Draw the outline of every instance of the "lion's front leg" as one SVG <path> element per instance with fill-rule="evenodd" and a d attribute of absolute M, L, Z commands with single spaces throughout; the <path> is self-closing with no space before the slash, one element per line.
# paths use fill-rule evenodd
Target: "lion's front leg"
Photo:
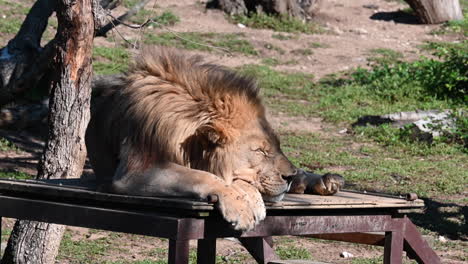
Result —
<path fill-rule="evenodd" d="M 114 176 L 110 190 L 115 193 L 145 196 L 162 196 L 185 197 L 192 197 L 200 199 L 206 199 L 210 195 L 216 195 L 218 198 L 216 205 L 225 219 L 233 225 L 234 229 L 243 231 L 252 229 L 258 221 L 259 216 L 255 209 L 251 205 L 249 201 L 249 196 L 243 191 L 244 189 L 229 185 L 222 179 L 210 173 L 203 171 L 191 169 L 174 163 L 167 162 L 152 167 L 143 171 L 132 171 L 120 164 Z"/>

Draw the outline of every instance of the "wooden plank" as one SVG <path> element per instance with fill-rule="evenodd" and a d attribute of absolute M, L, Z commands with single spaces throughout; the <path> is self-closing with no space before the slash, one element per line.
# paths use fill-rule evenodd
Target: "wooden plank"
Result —
<path fill-rule="evenodd" d="M 128 195 L 121 195 L 109 193 L 97 192 L 85 186 L 73 187 L 69 185 L 60 185 L 34 181 L 26 181 L 6 180 L 0 179 L 0 192 L 12 195 L 22 195 L 38 198 L 50 199 L 57 198 L 62 201 L 67 199 L 79 200 L 92 203 L 94 205 L 105 203 L 136 205 L 141 208 L 177 208 L 191 210 L 213 210 L 213 205 L 208 203 L 187 198 L 157 197 L 132 196 Z"/>
<path fill-rule="evenodd" d="M 95 205 L 107 205 L 111 204 L 118 205 L 134 206 L 137 208 L 153 208 L 180 209 L 197 211 L 209 211 L 214 210 L 214 206 L 206 201 L 202 201 L 185 198 L 163 197 L 150 197 L 123 195 L 99 192 L 95 191 L 95 184 L 92 182 L 84 182 L 77 179 L 66 179 L 50 181 L 28 181 L 8 180 L 0 179 L 0 193 L 7 194 L 19 197 L 26 197 L 64 201 L 68 199 L 76 203 L 85 203 Z M 375 208 L 416 208 L 424 206 L 424 202 L 420 199 L 413 201 L 406 201 L 405 199 L 397 197 L 390 197 L 387 195 L 358 193 L 353 191 L 342 191 L 333 196 L 327 196 L 296 194 L 286 194 L 282 202 L 274 203 L 266 203 L 268 210 L 299 210 L 332 209 Z"/>

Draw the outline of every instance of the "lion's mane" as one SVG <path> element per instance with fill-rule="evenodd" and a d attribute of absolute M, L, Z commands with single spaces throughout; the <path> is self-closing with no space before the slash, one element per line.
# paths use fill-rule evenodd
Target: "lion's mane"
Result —
<path fill-rule="evenodd" d="M 264 109 L 260 101 L 258 88 L 253 80 L 233 72 L 223 67 L 203 62 L 202 58 L 198 56 L 187 57 L 177 50 L 159 47 L 145 47 L 127 73 L 122 76 L 122 82 L 106 87 L 104 91 L 96 91 L 100 93 L 104 93 L 111 98 L 114 110 L 106 121 L 105 127 L 110 131 L 109 140 L 114 140 L 113 145 L 128 141 L 140 151 L 145 153 L 144 160 L 133 160 L 131 164 L 127 164 L 128 168 L 137 167 L 145 169 L 155 162 L 169 161 L 192 168 L 208 171 L 220 176 L 229 175 L 232 170 L 229 166 L 229 148 L 217 146 L 234 141 L 247 121 L 264 114 Z"/>

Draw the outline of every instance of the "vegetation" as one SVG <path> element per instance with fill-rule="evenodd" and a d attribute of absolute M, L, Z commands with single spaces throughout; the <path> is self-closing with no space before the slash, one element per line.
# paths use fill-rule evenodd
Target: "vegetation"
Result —
<path fill-rule="evenodd" d="M 369 50 L 372 55 L 374 55 L 367 59 L 369 62 L 379 64 L 393 64 L 399 62 L 400 62 L 404 55 L 400 52 L 395 51 L 391 49 L 381 48 L 376 49 Z"/>
<path fill-rule="evenodd" d="M 179 22 L 180 22 L 180 18 L 169 10 L 164 11 L 164 12 L 157 16 L 153 17 L 154 15 L 154 11 L 144 9 L 139 11 L 137 15 L 133 16 L 130 20 L 132 22 L 137 24 L 141 24 L 145 23 L 148 19 L 151 19 L 155 22 L 150 22 L 150 26 L 158 27 L 165 26 L 172 26 Z"/>
<path fill-rule="evenodd" d="M 222 33 L 208 33 L 186 32 L 176 34 L 168 33 L 163 33 L 156 35 L 147 35 L 144 42 L 148 44 L 155 44 L 164 46 L 168 46 L 192 50 L 213 51 L 217 50 L 215 47 L 226 49 L 230 51 L 247 55 L 258 55 L 258 53 L 250 42 L 242 38 L 244 34 Z"/>
<path fill-rule="evenodd" d="M 268 15 L 264 13 L 252 13 L 247 16 L 243 15 L 239 16 L 233 16 L 230 18 L 232 22 L 236 23 L 240 23 L 252 28 L 269 29 L 280 32 L 299 33 L 313 34 L 318 33 L 322 33 L 325 31 L 319 25 L 311 22 L 304 22 L 296 18 L 289 16 L 280 16 Z M 281 37 L 278 35 L 279 39 Z"/>
<path fill-rule="evenodd" d="M 302 248 L 291 245 L 286 245 L 288 246 L 280 246 L 275 249 L 276 253 L 280 259 L 285 259 L 283 260 L 290 259 L 311 259 L 312 257 L 310 253 L 307 249 Z"/>
<path fill-rule="evenodd" d="M 62 260 L 67 259 L 69 264 L 90 263 L 96 263 L 102 256 L 106 255 L 106 252 L 111 248 L 110 245 L 109 237 L 106 237 L 94 240 L 72 240 L 72 235 L 68 230 L 64 235 L 60 245 L 60 249 L 59 254 L 57 258 L 59 261 Z"/>
<path fill-rule="evenodd" d="M 7 139 L 6 138 L 0 137 L 0 151 L 18 151 L 19 149 L 15 144 Z"/>
<path fill-rule="evenodd" d="M 130 53 L 126 49 L 119 47 L 112 47 L 114 48 L 98 46 L 93 49 L 93 69 L 96 74 L 113 74 L 121 72 L 128 68 L 128 64 L 130 57 Z"/>

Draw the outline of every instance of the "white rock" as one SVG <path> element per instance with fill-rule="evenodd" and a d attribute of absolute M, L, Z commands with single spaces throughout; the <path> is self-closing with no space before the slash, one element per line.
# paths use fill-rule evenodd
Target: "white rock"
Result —
<path fill-rule="evenodd" d="M 354 255 L 348 252 L 344 251 L 340 253 L 340 257 L 345 258 L 350 258 L 354 257 Z"/>
<path fill-rule="evenodd" d="M 348 130 L 346 128 L 341 130 L 340 129 L 339 133 L 342 134 L 346 133 Z"/>
<path fill-rule="evenodd" d="M 243 24 L 239 23 L 236 25 L 240 28 L 245 28 L 247 27 Z"/>
<path fill-rule="evenodd" d="M 439 235 L 438 240 L 443 243 L 447 242 L 447 240 L 444 236 L 440 236 Z"/>

